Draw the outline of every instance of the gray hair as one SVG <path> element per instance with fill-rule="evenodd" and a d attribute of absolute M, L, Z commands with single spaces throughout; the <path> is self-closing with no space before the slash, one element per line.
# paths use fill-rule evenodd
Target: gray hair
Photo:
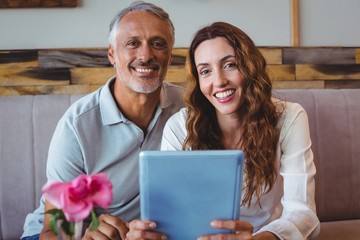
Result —
<path fill-rule="evenodd" d="M 142 1 L 137 1 L 135 2 L 134 2 L 128 7 L 122 10 L 118 13 L 117 13 L 113 19 L 110 24 L 110 28 L 108 40 L 110 45 L 114 48 L 115 48 L 115 43 L 117 34 L 119 30 L 119 23 L 122 18 L 128 13 L 136 11 L 142 11 L 150 13 L 158 17 L 168 25 L 171 35 L 172 46 L 174 43 L 175 39 L 174 34 L 175 36 L 175 30 L 172 22 L 169 17 L 169 14 L 166 12 L 161 8 L 153 4 L 144 2 Z"/>

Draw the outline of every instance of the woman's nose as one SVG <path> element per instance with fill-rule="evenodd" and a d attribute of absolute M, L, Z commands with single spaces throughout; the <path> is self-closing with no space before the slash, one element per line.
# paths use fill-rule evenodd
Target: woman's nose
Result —
<path fill-rule="evenodd" d="M 225 75 L 222 71 L 217 71 L 215 78 L 214 83 L 215 86 L 220 87 L 226 85 L 228 81 Z"/>

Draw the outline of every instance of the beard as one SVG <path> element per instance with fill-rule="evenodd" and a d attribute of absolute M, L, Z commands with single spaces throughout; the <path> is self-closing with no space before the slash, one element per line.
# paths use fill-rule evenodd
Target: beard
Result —
<path fill-rule="evenodd" d="M 125 86 L 138 93 L 151 93 L 158 89 L 162 84 L 166 74 L 166 69 L 159 70 L 159 75 L 155 78 L 139 77 L 141 78 L 133 77 L 129 78 L 128 76 L 121 71 L 120 71 L 118 67 L 114 66 L 117 74 L 117 76 L 119 76 L 121 81 Z"/>

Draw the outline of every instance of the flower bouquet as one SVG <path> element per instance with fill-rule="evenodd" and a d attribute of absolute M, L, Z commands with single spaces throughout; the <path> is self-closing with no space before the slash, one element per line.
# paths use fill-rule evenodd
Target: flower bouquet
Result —
<path fill-rule="evenodd" d="M 81 239 L 81 235 L 82 221 L 91 214 L 92 222 L 90 226 L 90 230 L 96 230 L 99 225 L 99 222 L 93 209 L 94 206 L 99 206 L 105 209 L 107 209 L 111 203 L 113 198 L 112 191 L 112 185 L 106 174 L 101 173 L 90 176 L 85 174 L 80 175 L 70 182 L 59 182 L 53 181 L 45 184 L 42 189 L 44 196 L 48 202 L 55 206 L 56 209 L 52 209 L 46 212 L 52 215 L 50 222 L 50 227 L 55 234 L 61 236 L 58 231 L 59 230 L 64 231 L 68 239 L 72 239 L 72 235 Z M 77 223 L 80 223 L 80 230 L 77 232 L 75 231 Z M 61 226 L 57 227 L 58 223 Z"/>

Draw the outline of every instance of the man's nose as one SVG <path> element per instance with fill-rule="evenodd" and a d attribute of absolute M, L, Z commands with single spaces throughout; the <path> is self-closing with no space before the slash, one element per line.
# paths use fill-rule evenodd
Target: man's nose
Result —
<path fill-rule="evenodd" d="M 139 48 L 138 55 L 139 60 L 143 61 L 144 62 L 148 62 L 148 61 L 153 59 L 154 58 L 153 49 L 148 45 L 143 45 Z"/>

